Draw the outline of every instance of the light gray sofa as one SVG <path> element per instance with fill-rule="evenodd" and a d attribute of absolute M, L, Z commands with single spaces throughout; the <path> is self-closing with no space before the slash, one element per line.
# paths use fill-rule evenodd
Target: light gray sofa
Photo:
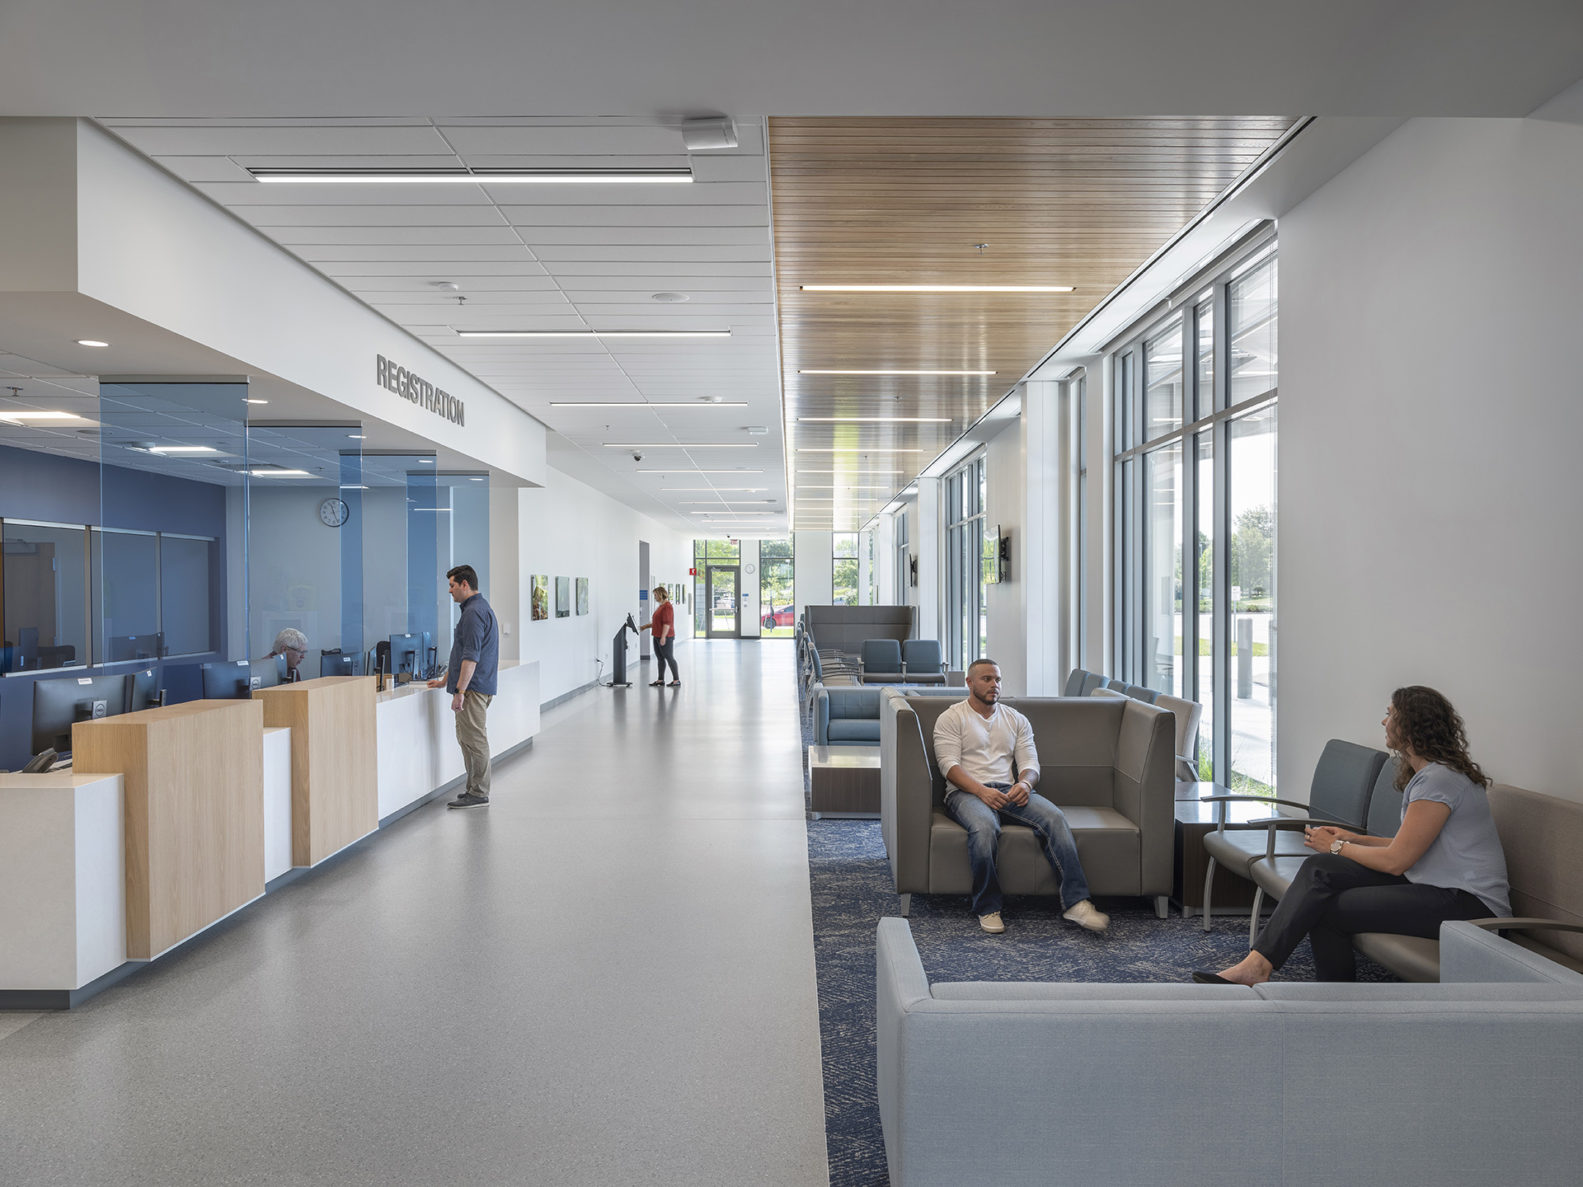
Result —
<path fill-rule="evenodd" d="M 857 656 L 863 642 L 868 639 L 890 638 L 899 642 L 917 636 L 917 608 L 909 605 L 867 606 L 810 605 L 805 607 L 803 617 L 804 626 L 819 651 Z"/>
<path fill-rule="evenodd" d="M 1003 702 L 1026 714 L 1033 728 L 1041 772 L 1038 791 L 1065 811 L 1094 896 L 1151 896 L 1162 919 L 1172 882 L 1174 843 L 1174 717 L 1167 711 L 1128 698 L 1003 698 Z M 933 741 L 934 722 L 956 697 L 914 695 L 916 690 L 887 688 L 881 706 L 881 816 L 883 837 L 904 916 L 912 893 L 967 895 L 971 889 L 966 832 L 944 810 L 945 781 L 935 762 Z M 1032 830 L 1019 825 L 1004 825 L 999 843 L 998 872 L 1003 889 L 1009 894 L 1058 896 L 1059 886 Z"/>
<path fill-rule="evenodd" d="M 1325 1187 L 1348 1180 L 1453 1187 L 1513 1183 L 1534 1187 L 1576 1183 L 1583 1162 L 1583 1130 L 1575 1115 L 1583 1077 L 1583 977 L 1465 923 L 1444 924 L 1441 984 L 1353 984 L 1273 983 L 1253 989 L 1173 984 L 929 983 L 905 919 L 881 919 L 877 937 L 876 1070 L 879 1105 L 892 1187 L 959 1187 L 963 1184 L 1140 1184 Z"/>

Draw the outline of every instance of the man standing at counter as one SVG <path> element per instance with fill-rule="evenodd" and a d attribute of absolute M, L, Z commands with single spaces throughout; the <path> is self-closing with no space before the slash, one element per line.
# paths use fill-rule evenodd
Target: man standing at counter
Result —
<path fill-rule="evenodd" d="M 445 678 L 428 681 L 431 688 L 443 685 L 451 693 L 457 740 L 463 753 L 466 772 L 466 789 L 446 805 L 450 808 L 465 808 L 489 803 L 491 769 L 486 724 L 486 712 L 497 690 L 499 626 L 491 607 L 477 590 L 478 578 L 471 565 L 458 565 L 447 572 L 450 596 L 461 607 Z"/>

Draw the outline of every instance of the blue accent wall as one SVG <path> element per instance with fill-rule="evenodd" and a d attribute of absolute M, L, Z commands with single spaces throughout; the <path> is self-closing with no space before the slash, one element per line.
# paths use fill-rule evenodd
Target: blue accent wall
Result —
<path fill-rule="evenodd" d="M 224 640 L 227 626 L 226 491 L 222 486 L 0 446 L 0 517 L 212 537 L 216 542 L 211 558 L 209 619 L 215 640 Z M 29 758 L 33 681 L 51 677 L 16 674 L 0 678 L 0 769 L 18 769 Z M 224 656 L 211 653 L 162 664 L 162 680 L 172 703 L 196 698 L 201 692 L 197 664 Z M 145 661 L 96 667 L 91 671 L 135 671 L 149 664 Z M 179 599 L 179 591 L 166 591 L 167 605 Z"/>

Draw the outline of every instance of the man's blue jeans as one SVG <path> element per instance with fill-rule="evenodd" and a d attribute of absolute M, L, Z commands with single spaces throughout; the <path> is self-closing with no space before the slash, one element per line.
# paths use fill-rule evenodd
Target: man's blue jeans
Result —
<path fill-rule="evenodd" d="M 948 813 L 968 832 L 968 848 L 972 879 L 972 911 L 979 916 L 1001 911 L 1004 902 L 996 871 L 996 855 L 1002 819 L 1031 827 L 1039 837 L 1044 852 L 1059 881 L 1063 911 L 1091 896 L 1068 823 L 1060 808 L 1036 793 L 1030 793 L 1027 805 L 1020 807 L 1009 803 L 997 813 L 976 796 L 952 787 L 944 799 Z M 987 784 L 999 790 L 1005 791 L 1010 784 Z"/>

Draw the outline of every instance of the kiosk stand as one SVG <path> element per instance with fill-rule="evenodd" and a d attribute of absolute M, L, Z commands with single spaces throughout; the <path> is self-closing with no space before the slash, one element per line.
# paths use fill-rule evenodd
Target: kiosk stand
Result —
<path fill-rule="evenodd" d="M 608 687 L 631 687 L 631 681 L 627 679 L 627 646 L 625 642 L 625 633 L 630 630 L 637 637 L 640 633 L 629 612 L 623 625 L 619 628 L 612 641 L 612 680 Z"/>

